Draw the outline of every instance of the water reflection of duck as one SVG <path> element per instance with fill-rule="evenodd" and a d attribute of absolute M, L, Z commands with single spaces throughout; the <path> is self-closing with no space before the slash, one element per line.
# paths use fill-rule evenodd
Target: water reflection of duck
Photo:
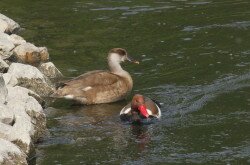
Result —
<path fill-rule="evenodd" d="M 110 71 L 98 70 L 88 72 L 64 83 L 58 88 L 54 95 L 56 97 L 63 97 L 67 99 L 75 100 L 83 104 L 91 104 L 108 103 L 113 102 L 124 99 L 131 90 L 133 86 L 133 82 L 131 77 L 129 73 L 122 69 L 120 63 L 125 61 L 129 61 L 135 63 L 139 63 L 138 61 L 132 60 L 124 49 L 120 48 L 114 48 L 109 51 L 108 56 L 108 63 Z"/>
<path fill-rule="evenodd" d="M 147 126 L 139 125 L 131 125 L 131 132 L 135 137 L 137 144 L 138 148 L 140 151 L 144 151 L 147 147 L 146 148 L 147 144 L 151 141 L 151 138 L 149 137 L 151 137 L 147 128 Z"/>
<path fill-rule="evenodd" d="M 154 118 L 158 118 L 158 120 L 161 116 L 161 113 L 160 106 L 157 102 L 147 97 L 143 96 L 139 94 L 135 94 L 131 102 L 126 105 L 120 112 L 120 117 L 122 121 L 128 121 L 136 123 L 141 123 L 142 119 Z"/>

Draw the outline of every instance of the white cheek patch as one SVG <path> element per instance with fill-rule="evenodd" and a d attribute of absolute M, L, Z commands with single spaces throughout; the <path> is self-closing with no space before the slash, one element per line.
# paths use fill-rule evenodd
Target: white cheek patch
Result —
<path fill-rule="evenodd" d="M 125 108 L 123 108 L 120 113 L 120 115 L 123 114 L 128 114 L 131 110 L 131 108 L 123 109 Z"/>
<path fill-rule="evenodd" d="M 86 91 L 87 91 L 93 88 L 91 86 L 87 86 L 89 87 L 85 87 L 85 88 L 81 90 Z"/>

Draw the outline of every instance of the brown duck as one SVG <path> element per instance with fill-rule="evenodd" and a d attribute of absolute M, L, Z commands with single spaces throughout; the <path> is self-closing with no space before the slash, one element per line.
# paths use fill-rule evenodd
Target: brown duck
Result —
<path fill-rule="evenodd" d="M 108 59 L 109 71 L 99 70 L 91 71 L 77 77 L 62 84 L 56 91 L 54 95 L 58 97 L 63 97 L 67 99 L 71 99 L 79 102 L 83 104 L 91 104 L 108 103 L 113 102 L 124 99 L 128 95 L 132 89 L 133 85 L 133 81 L 130 75 L 127 71 L 123 70 L 120 64 L 121 62 L 128 61 L 139 64 L 139 62 L 134 60 L 130 58 L 125 50 L 121 48 L 114 48 L 109 51 L 108 55 Z"/>

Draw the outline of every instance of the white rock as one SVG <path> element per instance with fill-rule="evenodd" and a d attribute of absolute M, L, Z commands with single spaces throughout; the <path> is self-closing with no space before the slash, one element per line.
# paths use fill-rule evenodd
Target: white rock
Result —
<path fill-rule="evenodd" d="M 38 140 L 43 134 L 46 128 L 46 120 L 45 115 L 41 106 L 32 96 L 29 96 L 29 90 L 19 86 L 13 87 L 8 86 L 8 92 L 7 103 L 6 107 L 13 112 L 14 116 L 14 122 L 11 126 L 0 122 L 0 138 L 8 140 L 14 143 L 20 147 L 26 154 L 30 153 L 33 146 L 32 142 Z"/>
<path fill-rule="evenodd" d="M 3 80 L 4 78 L 5 85 L 15 86 L 18 82 L 19 81 L 15 78 L 12 78 L 12 75 L 9 73 L 4 73 L 3 76 Z"/>
<path fill-rule="evenodd" d="M 0 74 L 0 105 L 2 103 L 3 105 L 6 101 L 6 100 L 8 93 L 5 83 L 4 79 L 1 73 Z"/>
<path fill-rule="evenodd" d="M 2 59 L 6 59 L 10 57 L 13 53 L 13 48 L 14 50 L 15 46 L 10 39 L 9 35 L 8 35 L 4 33 L 0 32 L 0 56 Z"/>
<path fill-rule="evenodd" d="M 48 63 L 43 63 L 39 66 L 39 70 L 46 76 L 50 78 L 59 78 L 63 76 L 62 74 L 55 66 L 52 62 L 46 62 Z"/>
<path fill-rule="evenodd" d="M 0 122 L 8 125 L 12 125 L 13 124 L 15 119 L 14 120 L 14 115 L 13 111 L 9 110 L 8 108 L 5 104 L 1 104 L 0 102 Z"/>
<path fill-rule="evenodd" d="M 26 43 L 22 44 L 20 46 L 16 47 L 15 52 L 18 54 L 23 55 L 27 53 L 25 52 L 29 52 L 38 51 L 36 52 L 40 51 L 38 49 L 38 47 L 37 47 L 33 44 L 29 43 Z"/>
<path fill-rule="evenodd" d="M 41 72 L 35 67 L 28 65 L 17 63 L 12 63 L 9 68 L 8 72 L 6 72 L 12 75 L 12 78 L 18 79 L 22 78 L 33 79 L 38 79 L 45 83 L 45 78 Z"/>
<path fill-rule="evenodd" d="M 14 33 L 20 29 L 20 25 L 11 19 L 0 13 L 0 21 L 1 19 L 3 23 L 3 21 L 7 24 L 7 28 L 5 24 L 3 27 L 5 27 L 4 32 L 7 33 Z"/>
<path fill-rule="evenodd" d="M 4 60 L 2 60 L 1 56 L 0 59 L 0 73 L 2 73 L 7 70 L 8 70 L 9 66 Z"/>
<path fill-rule="evenodd" d="M 17 61 L 17 62 L 26 63 L 33 65 L 35 65 L 35 66 L 41 63 L 41 62 L 45 62 L 48 61 L 49 57 L 49 55 L 46 47 L 37 47 L 34 45 L 30 43 L 24 43 L 16 47 L 13 51 L 13 53 Z"/>
<path fill-rule="evenodd" d="M 31 135 L 34 134 L 34 126 L 32 125 L 31 118 L 25 111 L 24 105 L 25 103 L 20 101 L 20 100 L 15 101 L 9 101 L 10 104 L 7 105 L 9 109 L 11 109 L 15 115 L 15 122 L 13 126 L 1 123 L 0 124 L 0 138 L 2 138 L 4 139 L 12 142 L 19 146 L 22 151 L 27 154 L 28 154 L 33 146 L 32 145 Z M 19 104 L 18 106 L 16 105 Z"/>
<path fill-rule="evenodd" d="M 27 157 L 16 145 L 6 140 L 0 138 L 0 164 L 3 165 L 15 165 L 13 164 L 27 165 L 26 157 Z"/>
<path fill-rule="evenodd" d="M 17 63 L 12 63 L 9 68 L 8 72 L 3 75 L 6 85 L 14 86 L 19 85 L 23 87 L 25 87 L 37 93 L 41 96 L 48 96 L 52 94 L 54 90 L 53 85 L 52 87 L 51 83 L 48 78 L 47 78 L 35 67 L 28 65 Z"/>
<path fill-rule="evenodd" d="M 4 20 L 0 19 L 0 32 L 3 32 L 3 34 L 8 27 L 7 21 L 6 23 Z"/>
<path fill-rule="evenodd" d="M 26 43 L 26 42 L 22 37 L 15 34 L 11 34 L 10 36 L 10 40 L 12 41 L 15 46 L 16 46 Z"/>

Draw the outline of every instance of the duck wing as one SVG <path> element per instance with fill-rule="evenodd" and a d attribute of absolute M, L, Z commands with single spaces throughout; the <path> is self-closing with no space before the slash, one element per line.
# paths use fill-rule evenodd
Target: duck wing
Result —
<path fill-rule="evenodd" d="M 158 101 L 154 99 L 150 98 L 159 108 L 162 108 L 162 106 L 159 101 Z"/>
<path fill-rule="evenodd" d="M 126 79 L 107 71 L 97 70 L 98 71 L 94 71 L 88 72 L 64 83 L 62 87 L 57 90 L 57 93 L 62 96 L 68 96 L 69 98 L 77 100 L 85 104 L 102 103 L 119 100 L 125 97 L 129 91 L 129 87 L 128 87 Z"/>
<path fill-rule="evenodd" d="M 118 81 L 119 79 L 120 78 L 116 75 L 110 72 L 102 70 L 98 70 L 94 71 L 91 71 L 81 75 L 75 78 L 65 82 L 64 85 L 65 86 L 78 87 L 79 85 L 82 89 L 83 88 L 90 86 L 92 87 L 95 86 L 109 85 L 114 83 Z"/>
<path fill-rule="evenodd" d="M 160 105 L 159 107 L 158 104 L 160 104 L 151 99 L 147 97 L 145 97 L 145 102 L 147 109 L 149 109 L 152 113 L 152 115 L 156 117 L 160 117 L 161 115 Z"/>

